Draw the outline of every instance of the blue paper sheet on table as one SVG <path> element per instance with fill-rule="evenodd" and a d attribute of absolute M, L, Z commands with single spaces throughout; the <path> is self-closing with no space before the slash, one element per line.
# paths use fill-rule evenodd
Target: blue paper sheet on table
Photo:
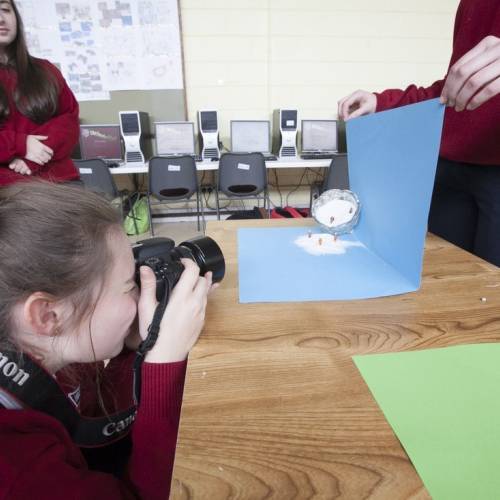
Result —
<path fill-rule="evenodd" d="M 314 238 L 319 239 L 324 230 L 319 227 L 261 228 L 239 229 L 238 235 L 239 297 L 241 303 L 363 299 L 400 294 L 418 290 L 420 286 L 425 237 L 443 124 L 444 106 L 436 99 L 350 120 L 346 125 L 348 153 L 350 189 L 358 195 L 362 207 L 359 223 L 351 234 L 340 236 L 345 246 L 345 253 L 312 255 L 297 244 L 312 230 Z"/>

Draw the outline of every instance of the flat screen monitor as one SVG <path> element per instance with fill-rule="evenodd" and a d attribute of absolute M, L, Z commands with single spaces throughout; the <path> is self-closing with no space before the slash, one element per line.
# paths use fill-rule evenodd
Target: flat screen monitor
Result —
<path fill-rule="evenodd" d="M 192 122 L 156 122 L 155 125 L 156 149 L 158 155 L 167 155 L 184 154 L 195 155 L 194 125 Z"/>
<path fill-rule="evenodd" d="M 270 121 L 246 120 L 233 120 L 231 123 L 231 148 L 232 152 L 253 152 L 270 153 Z"/>
<path fill-rule="evenodd" d="M 338 149 L 337 126 L 337 120 L 302 120 L 302 127 L 301 131 L 302 141 L 302 151 L 327 151 L 336 152 Z"/>
<path fill-rule="evenodd" d="M 101 158 L 107 160 L 123 160 L 123 155 L 120 130 L 120 126 L 112 124 L 108 125 L 80 125 L 80 148 L 82 159 Z"/>

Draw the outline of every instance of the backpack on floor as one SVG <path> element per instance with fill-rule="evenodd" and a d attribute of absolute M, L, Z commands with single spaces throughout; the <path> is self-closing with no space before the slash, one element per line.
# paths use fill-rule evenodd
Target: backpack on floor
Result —
<path fill-rule="evenodd" d="M 124 219 L 123 225 L 124 229 L 128 235 L 138 235 L 147 232 L 150 228 L 150 222 L 147 198 L 140 195 L 136 197 L 135 201 L 131 202 L 131 206 L 130 210 Z"/>
<path fill-rule="evenodd" d="M 309 208 L 297 209 L 291 206 L 287 206 L 282 208 L 278 207 L 271 210 L 271 218 L 300 218 L 309 217 Z"/>

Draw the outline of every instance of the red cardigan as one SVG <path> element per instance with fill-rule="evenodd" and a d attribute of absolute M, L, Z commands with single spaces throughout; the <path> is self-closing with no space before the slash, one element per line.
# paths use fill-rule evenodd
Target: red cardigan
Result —
<path fill-rule="evenodd" d="M 26 143 L 27 135 L 45 135 L 49 138 L 42 142 L 54 150 L 53 159 L 43 167 L 28 160 L 24 160 L 32 172 L 32 176 L 38 176 L 45 179 L 60 182 L 78 179 L 79 174 L 70 157 L 79 137 L 79 108 L 78 103 L 59 70 L 48 61 L 37 59 L 36 61 L 48 69 L 56 78 L 59 88 L 59 104 L 57 114 L 41 125 L 35 123 L 18 111 L 13 100 L 13 93 L 17 84 L 17 74 L 14 70 L 5 66 L 0 66 L 0 83 L 8 95 L 10 106 L 10 113 L 7 119 L 0 124 L 0 185 L 6 185 L 28 177 L 14 172 L 7 167 L 14 158 L 23 158 L 26 154 Z"/>
<path fill-rule="evenodd" d="M 111 474 L 90 470 L 79 448 L 73 444 L 66 430 L 59 421 L 43 413 L 28 409 L 0 409 L 0 500 L 25 500 L 31 498 L 39 500 L 80 499 L 106 500 L 125 499 L 164 500 L 168 499 L 175 452 L 185 373 L 187 362 L 164 364 L 143 363 L 141 400 L 131 433 L 132 449 L 124 477 L 121 481 Z M 132 362 L 135 354 L 129 352 L 119 356 L 110 362 L 104 371 L 107 389 L 106 406 L 116 403 L 117 409 L 124 409 L 130 405 L 132 392 Z M 97 403 L 95 387 L 82 385 L 80 411 L 87 416 L 102 414 Z"/>
<path fill-rule="evenodd" d="M 469 111 L 456 112 L 450 108 L 446 108 L 441 147 L 441 156 L 452 161 L 490 165 L 500 165 L 500 95 L 497 95 L 475 110 Z M 489 35 L 500 37 L 500 2 L 496 0 L 462 0 L 458 8 L 455 22 L 453 48 L 450 67 L 461 57 L 484 38 Z M 412 84 L 404 90 L 392 89 L 377 94 L 377 111 L 384 110 L 433 98 L 440 97 L 445 78 L 434 83 L 429 87 L 418 87 Z"/>

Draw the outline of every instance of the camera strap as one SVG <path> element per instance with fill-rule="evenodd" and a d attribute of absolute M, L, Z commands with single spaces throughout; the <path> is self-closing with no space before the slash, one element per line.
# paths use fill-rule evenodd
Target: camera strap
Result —
<path fill-rule="evenodd" d="M 83 417 L 64 392 L 54 377 L 47 372 L 27 355 L 3 349 L 0 353 L 0 387 L 6 394 L 22 403 L 25 407 L 45 413 L 59 420 L 64 426 L 77 446 L 82 447 L 95 447 L 104 446 L 123 438 L 129 431 L 137 412 L 135 406 L 108 416 L 98 417 Z"/>
<path fill-rule="evenodd" d="M 143 340 L 136 351 L 136 356 L 133 367 L 133 391 L 135 404 L 138 405 L 140 400 L 141 390 L 141 369 L 146 355 L 155 344 L 158 338 L 161 323 L 170 295 L 172 288 L 170 281 L 166 281 L 165 286 L 165 292 L 155 310 L 152 321 L 148 328 L 148 333 L 146 339 Z"/>

